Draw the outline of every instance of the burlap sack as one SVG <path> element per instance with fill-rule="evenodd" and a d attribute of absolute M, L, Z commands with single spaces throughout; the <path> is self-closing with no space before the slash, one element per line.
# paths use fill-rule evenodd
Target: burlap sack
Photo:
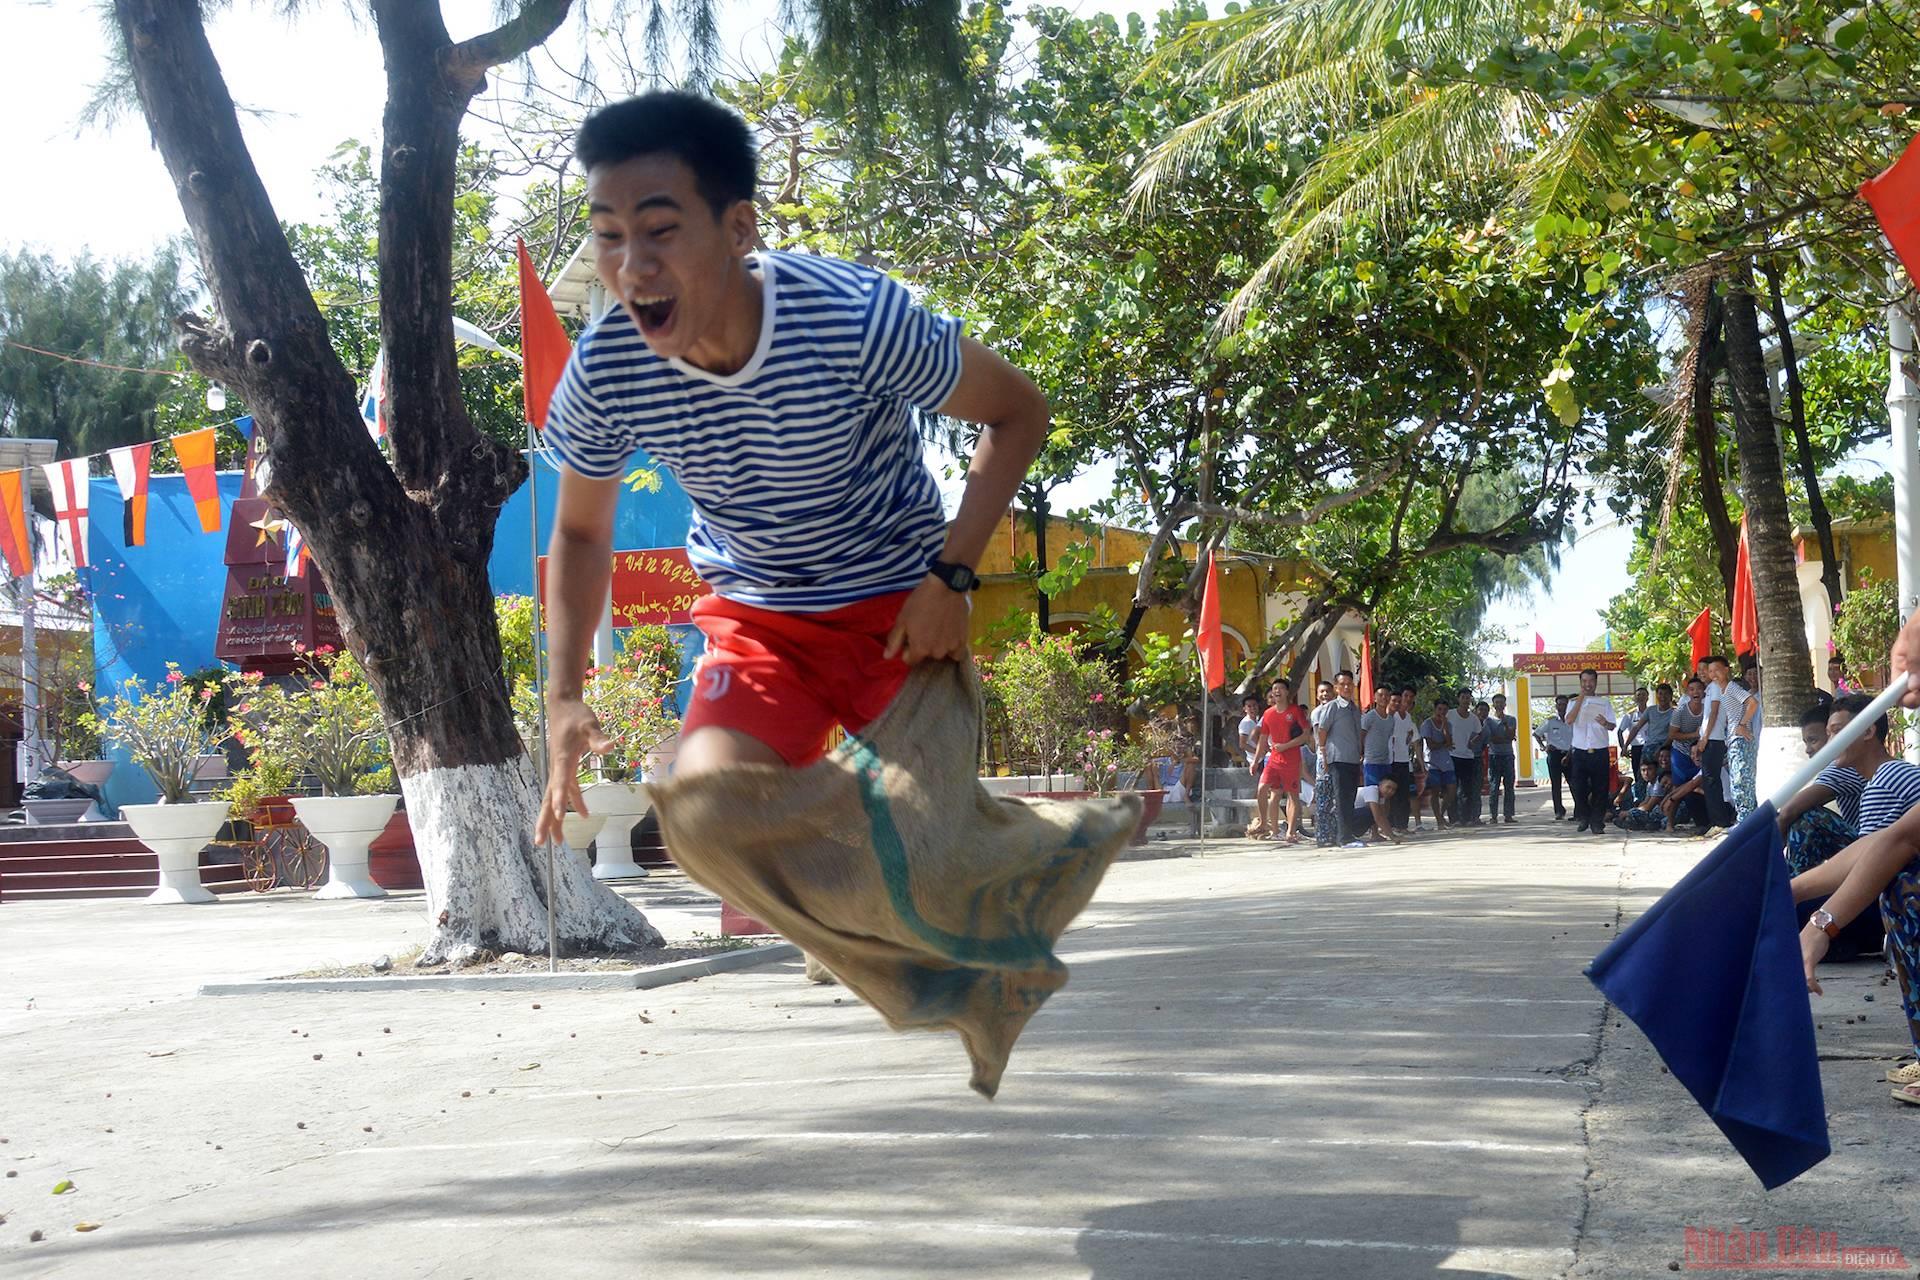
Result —
<path fill-rule="evenodd" d="M 1137 827 L 1141 802 L 1133 794 L 1079 802 L 995 798 L 975 777 L 980 697 L 970 664 L 930 662 L 917 667 L 892 705 L 868 729 L 821 762 L 803 769 L 749 766 L 654 784 L 650 790 L 669 852 L 690 877 L 774 928 L 817 958 L 896 1029 L 949 1027 L 959 1032 L 972 1062 L 971 1086 L 989 1098 L 995 1094 L 1015 1040 L 1030 1017 L 1068 978 L 1052 944 L 1090 899 L 1107 868 Z"/>

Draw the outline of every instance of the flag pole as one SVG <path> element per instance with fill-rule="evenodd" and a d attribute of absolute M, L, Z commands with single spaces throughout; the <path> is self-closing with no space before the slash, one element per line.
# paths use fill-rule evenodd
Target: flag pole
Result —
<path fill-rule="evenodd" d="M 1911 675 L 1903 673 L 1894 678 L 1866 709 L 1858 714 L 1836 734 L 1770 798 L 1769 803 L 1777 810 L 1782 807 L 1866 733 L 1869 727 L 1895 707 L 1908 688 Z"/>
<path fill-rule="evenodd" d="M 547 715 L 542 657 L 545 648 L 544 593 L 541 589 L 539 559 L 538 444 L 534 426 L 529 420 L 526 424 L 529 474 L 531 572 L 535 607 L 533 618 L 533 677 L 537 707 L 537 743 L 533 744 L 533 755 L 542 795 L 548 778 L 547 743 Z M 556 878 L 554 843 L 550 838 L 544 845 L 546 872 L 545 892 L 549 949 L 549 973 L 557 972 L 557 936 L 554 889 Z"/>
<path fill-rule="evenodd" d="M 1203 660 L 1201 718 L 1200 722 L 1201 740 L 1201 769 L 1196 785 L 1200 839 L 1200 853 L 1204 855 L 1206 843 L 1206 820 L 1207 774 L 1210 756 L 1210 716 L 1208 680 L 1204 670 L 1205 664 Z"/>

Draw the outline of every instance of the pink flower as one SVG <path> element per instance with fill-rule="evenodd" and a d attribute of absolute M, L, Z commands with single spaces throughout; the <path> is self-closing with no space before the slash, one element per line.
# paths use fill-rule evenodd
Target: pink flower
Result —
<path fill-rule="evenodd" d="M 1104 702 L 1104 695 L 1101 693 L 1095 693 L 1092 697 L 1092 703 L 1099 704 Z"/>
<path fill-rule="evenodd" d="M 326 681 L 322 680 L 314 680 L 311 686 L 315 691 L 324 691 L 327 687 Z"/>
<path fill-rule="evenodd" d="M 322 645 L 314 650 L 316 655 L 329 655 L 336 652 L 335 646 L 329 645 Z"/>
<path fill-rule="evenodd" d="M 169 672 L 166 678 L 168 683 L 177 685 L 183 682 L 185 678 L 183 674 L 178 670 L 174 670 Z"/>
<path fill-rule="evenodd" d="M 214 690 L 210 687 L 203 687 L 200 692 L 200 697 L 202 702 L 210 702 L 214 695 Z"/>

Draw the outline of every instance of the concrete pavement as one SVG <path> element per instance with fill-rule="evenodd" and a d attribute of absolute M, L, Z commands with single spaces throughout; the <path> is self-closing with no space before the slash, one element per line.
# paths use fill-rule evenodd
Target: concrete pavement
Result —
<path fill-rule="evenodd" d="M 118 938 L 163 928 L 140 903 L 0 907 L 0 1169 L 0 1273 L 57 1276 L 659 1275 L 669 1277 L 1318 1277 L 1652 1275 L 1683 1259 L 1685 1226 L 1800 1223 L 1920 1255 L 1920 1214 L 1909 1195 L 1920 1109 L 1896 1109 L 1864 1056 L 1898 1047 L 1897 1004 L 1870 965 L 1835 972 L 1825 1001 L 1866 1023 L 1824 1017 L 1836 1157 L 1770 1196 L 1580 974 L 1584 963 L 1702 852 L 1700 844 L 1579 838 L 1532 814 L 1520 826 L 1361 852 L 1216 841 L 1211 856 L 1120 864 L 1060 950 L 1075 974 L 1022 1038 L 997 1103 L 970 1094 L 964 1054 L 950 1036 L 894 1035 L 840 989 L 806 985 L 795 963 L 635 993 L 317 995 L 192 999 L 205 972 L 174 954 L 222 905 L 181 913 L 145 966 Z M 390 933 L 399 949 L 413 924 L 402 908 L 355 903 L 395 917 L 265 915 L 235 937 L 271 955 L 251 977 Z M 22 1009 L 22 974 L 56 994 Z"/>

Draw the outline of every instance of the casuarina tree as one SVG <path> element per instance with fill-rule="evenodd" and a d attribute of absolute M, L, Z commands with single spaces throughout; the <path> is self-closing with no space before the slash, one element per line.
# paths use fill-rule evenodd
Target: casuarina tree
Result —
<path fill-rule="evenodd" d="M 485 949 L 546 950 L 545 859 L 530 838 L 540 788 L 511 716 L 487 567 L 499 509 L 528 474 L 520 454 L 476 430 L 461 399 L 451 320 L 454 201 L 461 123 L 492 68 L 520 58 L 552 36 L 574 7 L 573 0 L 521 0 L 495 29 L 455 41 L 433 0 L 369 0 L 388 79 L 380 147 L 379 280 L 392 460 L 372 443 L 358 414 L 356 387 L 328 340 L 327 328 L 243 140 L 234 104 L 204 28 L 202 0 L 115 0 L 113 7 L 134 89 L 191 227 L 215 314 L 180 317 L 181 347 L 195 369 L 240 391 L 266 441 L 260 490 L 299 527 L 329 585 L 347 640 L 379 694 L 428 892 L 433 926 L 422 959 L 462 961 Z M 562 857 L 552 889 L 562 946 L 576 948 L 646 943 L 659 937 L 638 911 L 592 879 L 582 859 Z M 931 34 L 908 41 L 898 20 L 847 24 L 848 0 L 832 0 L 821 30 L 843 34 L 855 66 L 872 66 L 906 48 L 937 59 L 951 9 L 938 3 L 911 11 Z"/>

